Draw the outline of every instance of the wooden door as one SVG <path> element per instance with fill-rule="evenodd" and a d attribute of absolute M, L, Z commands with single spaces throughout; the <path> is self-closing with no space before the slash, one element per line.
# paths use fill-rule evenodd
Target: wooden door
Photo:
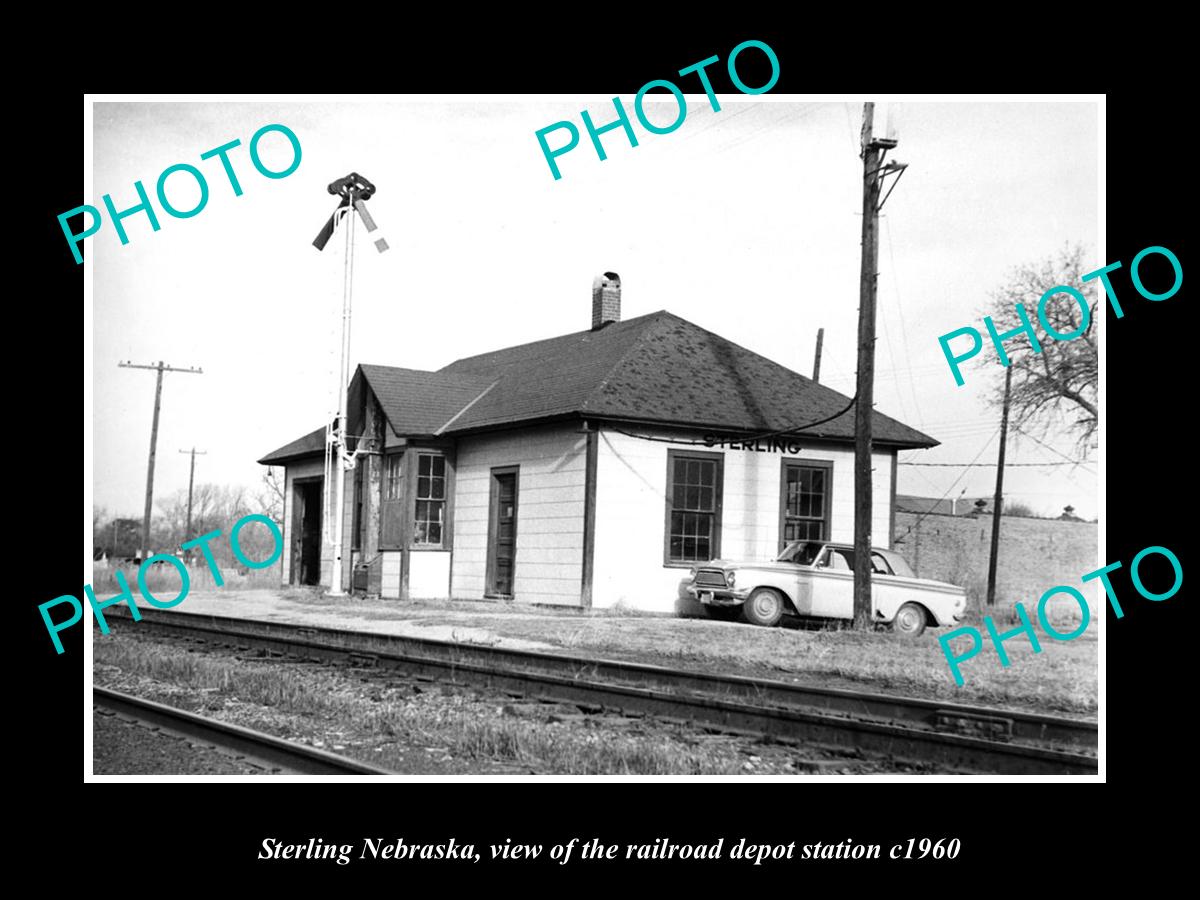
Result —
<path fill-rule="evenodd" d="M 512 598 L 514 591 L 517 529 L 518 487 L 518 473 L 515 468 L 493 469 L 491 486 L 487 581 L 487 596 Z"/>

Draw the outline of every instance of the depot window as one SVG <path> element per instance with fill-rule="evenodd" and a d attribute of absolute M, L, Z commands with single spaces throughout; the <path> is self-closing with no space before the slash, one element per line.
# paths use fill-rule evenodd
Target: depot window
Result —
<path fill-rule="evenodd" d="M 832 462 L 807 461 L 801 462 L 784 461 L 781 474 L 781 514 L 779 544 L 781 550 L 789 541 L 800 540 L 824 541 L 830 537 L 830 494 L 832 478 Z"/>
<path fill-rule="evenodd" d="M 401 498 L 402 484 L 402 455 L 396 454 L 386 458 L 386 466 L 384 484 L 384 500 L 397 500 Z"/>
<path fill-rule="evenodd" d="M 380 549 L 401 549 L 403 540 L 404 496 L 404 458 L 402 453 L 394 453 L 384 458 L 383 484 L 383 498 L 381 504 Z"/>
<path fill-rule="evenodd" d="M 413 537 L 413 544 L 420 546 L 441 546 L 445 521 L 446 491 L 446 464 L 443 455 L 420 453 L 417 457 L 417 480 Z"/>
<path fill-rule="evenodd" d="M 678 565 L 709 561 L 720 556 L 721 511 L 722 507 L 723 468 L 721 454 L 668 450 L 664 565 Z"/>

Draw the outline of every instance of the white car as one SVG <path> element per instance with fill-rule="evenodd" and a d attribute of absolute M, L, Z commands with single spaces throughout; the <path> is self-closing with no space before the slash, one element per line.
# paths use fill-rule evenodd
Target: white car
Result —
<path fill-rule="evenodd" d="M 775 626 L 785 614 L 826 619 L 853 619 L 854 547 L 848 544 L 814 541 L 793 541 L 771 562 L 717 560 L 695 567 L 685 589 L 713 618 L 732 619 L 742 616 L 752 624 Z M 967 604 L 963 587 L 916 577 L 906 561 L 894 551 L 874 547 L 871 552 L 873 570 L 872 585 L 873 621 L 890 625 L 893 631 L 912 636 L 920 635 L 927 626 L 947 626 L 961 621 Z"/>

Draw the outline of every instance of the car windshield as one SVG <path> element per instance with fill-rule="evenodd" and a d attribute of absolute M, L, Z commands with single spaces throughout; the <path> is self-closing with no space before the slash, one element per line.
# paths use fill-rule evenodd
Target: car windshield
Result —
<path fill-rule="evenodd" d="M 805 565 L 811 565 L 824 545 L 820 542 L 810 541 L 794 541 L 787 544 L 775 561 L 790 562 Z"/>

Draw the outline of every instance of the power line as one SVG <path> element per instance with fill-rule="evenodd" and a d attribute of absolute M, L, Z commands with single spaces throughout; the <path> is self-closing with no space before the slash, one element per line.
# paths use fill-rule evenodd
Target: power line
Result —
<path fill-rule="evenodd" d="M 946 499 L 966 474 L 974 465 L 987 449 L 990 445 L 992 441 L 1000 432 L 1000 428 L 998 425 L 989 438 L 982 447 L 972 462 L 963 467 L 963 472 L 959 475 L 942 496 L 937 499 L 930 509 L 908 527 L 905 533 L 906 535 L 921 523 L 942 501 Z"/>
<path fill-rule="evenodd" d="M 852 153 L 857 154 L 859 149 L 855 138 L 850 108 L 850 103 L 842 103 L 846 116 L 848 128 L 849 138 L 851 143 Z"/>
<path fill-rule="evenodd" d="M 884 217 L 887 228 L 887 234 L 889 255 L 892 265 L 893 275 L 891 281 L 896 298 L 898 311 L 900 318 L 902 344 L 906 358 L 911 358 L 907 337 L 906 328 L 898 282 L 895 274 L 897 269 L 891 235 L 890 223 Z M 923 418 L 913 376 L 913 370 L 909 369 L 908 373 L 910 386 L 917 412 L 919 425 L 924 429 Z M 935 367 L 940 371 L 942 366 Z"/>
<path fill-rule="evenodd" d="M 822 104 L 813 103 L 802 105 L 809 108 L 800 110 L 794 117 L 786 116 L 772 122 L 766 123 L 744 135 L 737 138 L 716 149 L 715 153 L 725 153 L 756 138 L 761 134 L 785 124 L 790 119 L 793 123 L 807 117 L 820 108 Z"/>
<path fill-rule="evenodd" d="M 1098 473 L 1081 462 L 1076 460 L 1072 460 L 1060 451 L 1039 439 L 1035 436 L 1014 425 L 1014 430 L 1023 435 L 1030 438 L 1043 447 L 1058 456 L 1074 465 L 1079 467 L 1093 475 L 1098 475 Z"/>
<path fill-rule="evenodd" d="M 684 137 L 679 143 L 681 144 L 695 139 L 702 134 L 706 133 L 714 128 L 728 124 L 732 119 L 756 109 L 760 108 L 761 104 L 757 104 L 753 102 L 746 102 L 743 108 L 719 119 L 714 118 L 708 125 L 699 129 Z M 720 114 L 714 111 L 714 116 Z"/>
<path fill-rule="evenodd" d="M 855 404 L 857 400 L 857 396 L 851 398 L 846 406 L 834 414 L 807 424 L 790 426 L 786 429 L 738 438 L 743 443 L 776 437 L 791 435 L 798 431 L 809 429 L 836 419 L 847 413 Z M 712 446 L 704 441 L 668 438 L 625 431 L 609 424 L 609 429 L 623 435 L 650 441 L 668 443 Z M 726 428 L 723 433 L 729 433 Z"/>
<path fill-rule="evenodd" d="M 970 463 L 909 462 L 897 462 L 901 466 L 949 467 L 993 467 L 999 464 L 994 462 Z M 1004 468 L 1021 467 L 1048 467 L 1068 465 L 1079 465 L 1075 462 L 1047 462 L 1043 463 L 1006 463 Z"/>
<path fill-rule="evenodd" d="M 889 357 L 892 363 L 893 369 L 897 366 L 893 348 L 890 338 L 890 330 L 888 326 L 888 316 L 885 314 L 880 316 L 882 322 L 886 345 Z M 897 385 L 897 392 L 896 396 L 900 406 L 901 413 L 906 421 L 909 417 L 902 392 Z M 881 374 L 877 369 L 875 375 L 877 376 Z M 920 427 L 924 428 L 923 423 Z"/>

